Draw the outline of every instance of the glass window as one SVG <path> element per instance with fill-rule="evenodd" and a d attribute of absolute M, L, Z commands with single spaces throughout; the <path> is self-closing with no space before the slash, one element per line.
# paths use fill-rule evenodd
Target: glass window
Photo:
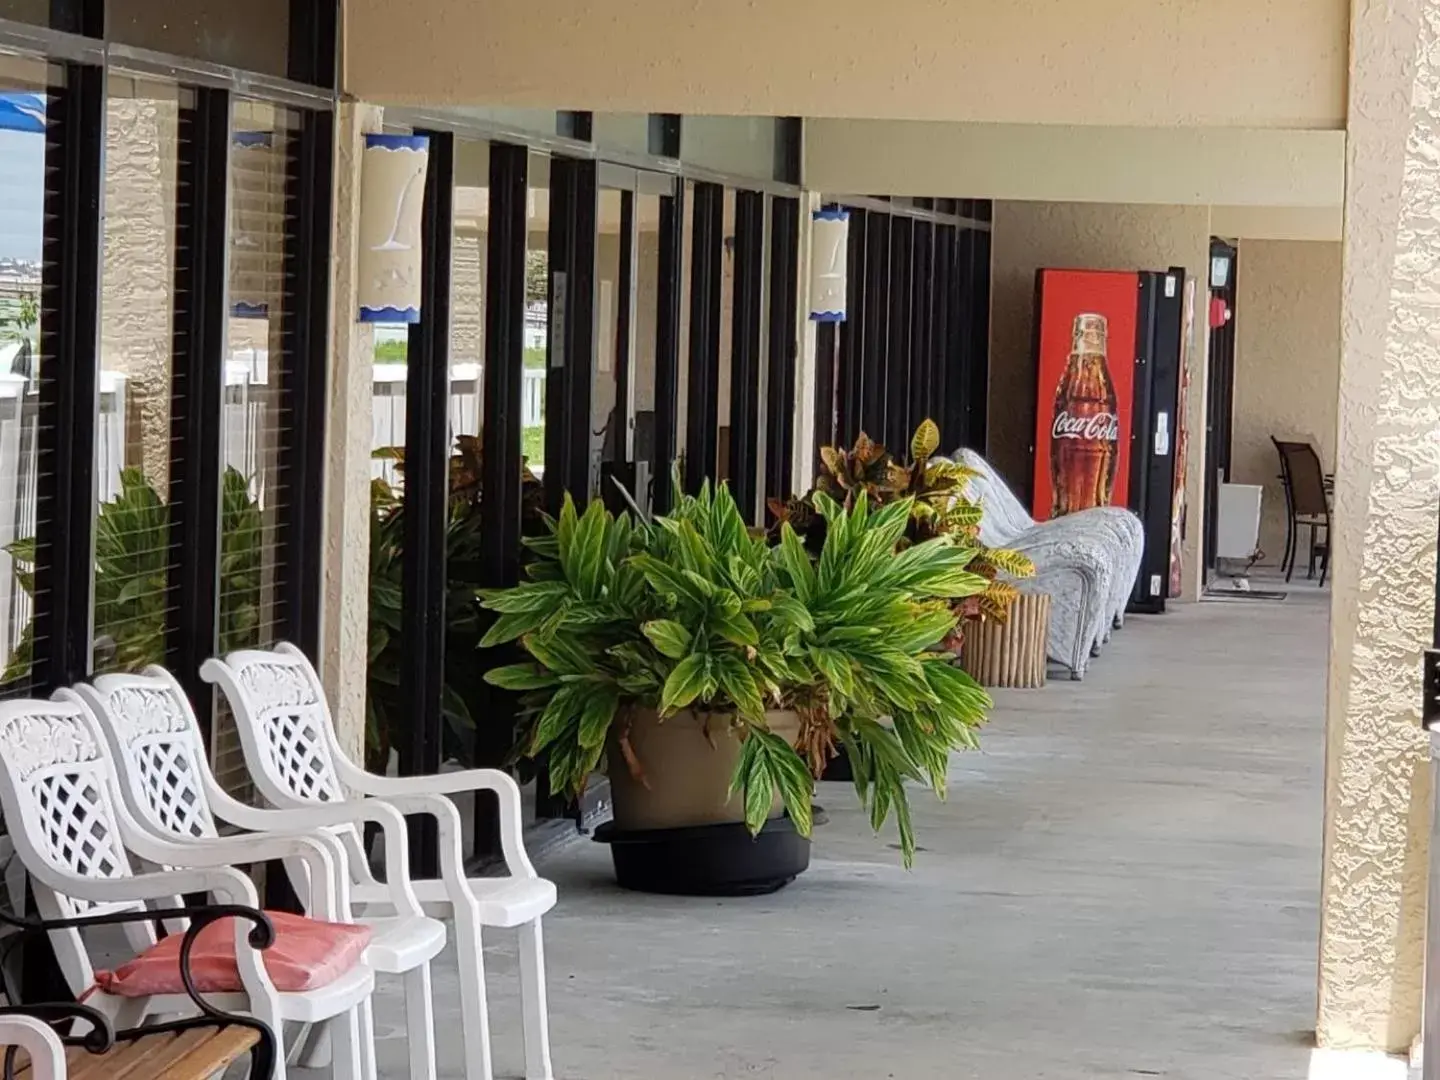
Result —
<path fill-rule="evenodd" d="M 184 0 L 183 4 L 163 0 L 107 0 L 107 16 L 110 38 L 122 44 L 283 77 L 287 74 L 291 0 L 246 0 L 245 4 L 227 0 Z"/>
<path fill-rule="evenodd" d="M 777 153 L 778 125 L 775 117 L 687 116 L 682 119 L 681 136 L 681 159 L 690 164 L 734 175 L 771 179 L 777 173 Z"/>
<path fill-rule="evenodd" d="M 554 110 L 473 106 L 454 106 L 446 111 L 464 118 L 516 131 L 552 136 L 560 134 L 560 113 Z"/>
<path fill-rule="evenodd" d="M 33 627 L 37 521 L 44 511 L 37 499 L 38 376 L 46 353 L 40 323 L 45 201 L 47 184 L 45 118 L 49 94 L 63 86 L 63 69 L 40 60 L 0 54 L 0 553 L 0 660 L 3 667 L 0 686 L 23 679 L 29 672 L 34 648 Z"/>
<path fill-rule="evenodd" d="M 628 254 L 625 205 L 634 193 L 602 188 L 598 193 L 594 370 L 592 374 L 589 483 L 591 496 L 602 496 L 601 463 L 624 461 L 627 420 L 624 407 L 617 397 L 621 366 L 628 361 L 628 335 L 622 340 L 625 329 L 621 314 L 626 274 L 621 260 Z"/>
<path fill-rule="evenodd" d="M 542 476 L 545 464 L 545 392 L 547 347 L 550 315 L 549 280 L 549 159 L 547 155 L 531 152 L 528 161 L 529 187 L 527 202 L 527 237 L 525 259 L 524 371 L 522 385 L 522 452 L 527 467 L 537 476 Z"/>
<path fill-rule="evenodd" d="M 764 523 L 765 478 L 767 474 L 767 446 L 772 404 L 779 404 L 780 387 L 774 387 L 775 399 L 772 403 L 770 379 L 770 322 L 772 314 L 772 292 L 773 196 L 763 199 L 761 245 L 758 255 L 761 280 L 759 303 L 757 313 L 760 325 L 757 358 L 758 389 L 754 462 L 756 480 L 757 506 L 747 511 L 756 515 L 753 519 Z"/>
<path fill-rule="evenodd" d="M 50 24 L 50 0 L 0 0 L 0 19 L 4 19 L 44 26 Z"/>
<path fill-rule="evenodd" d="M 659 303 L 660 253 L 659 224 L 662 195 L 642 193 L 636 195 L 636 239 L 635 282 L 632 375 L 630 381 L 632 462 L 653 462 L 655 442 L 657 343 Z M 668 475 L 650 476 L 651 485 L 669 483 Z M 636 494 L 644 506 L 644 491 Z"/>
<path fill-rule="evenodd" d="M 689 421 L 688 408 L 688 390 L 690 370 L 690 344 L 692 273 L 694 239 L 695 181 L 685 181 L 683 211 L 681 215 L 682 245 L 680 274 L 681 292 L 679 327 L 675 448 L 677 457 L 684 459 Z M 669 484 L 671 478 L 667 475 L 661 482 Z"/>
<path fill-rule="evenodd" d="M 733 321 L 735 272 L 736 193 L 734 189 L 725 188 L 723 194 L 722 254 L 721 273 L 721 297 L 718 332 L 719 340 L 717 363 L 719 368 L 717 402 L 716 480 L 729 480 L 730 414 L 732 379 L 734 330 Z"/>
<path fill-rule="evenodd" d="M 488 254 L 489 146 L 486 142 L 457 139 L 454 145 L 454 164 L 451 261 L 450 387 L 449 423 L 453 454 L 458 454 L 465 464 L 462 483 L 478 485 L 484 410 L 484 304 Z"/>
<path fill-rule="evenodd" d="M 629 151 L 639 154 L 648 154 L 651 150 L 651 116 L 646 113 L 595 113 L 592 122 L 593 141 L 599 149 L 611 148 Z"/>
<path fill-rule="evenodd" d="M 286 183 L 298 119 L 292 110 L 266 102 L 238 99 L 233 103 L 230 165 L 229 304 L 222 409 L 220 557 L 218 651 L 273 644 L 277 637 L 280 576 L 284 571 L 281 523 L 285 508 L 308 494 L 293 490 L 280 464 L 281 433 L 290 420 L 283 409 L 283 378 L 287 355 L 283 319 L 291 298 L 283 260 L 287 243 Z M 212 747 L 217 775 L 230 789 L 244 793 L 247 777 L 232 723 L 222 699 L 216 709 L 216 734 Z"/>
<path fill-rule="evenodd" d="M 114 73 L 108 78 L 105 129 L 103 241 L 98 411 L 96 435 L 97 502 L 92 663 L 95 671 L 135 671 L 164 662 L 171 562 L 169 492 L 172 445 L 172 347 L 175 312 L 175 233 L 181 108 L 190 108 L 190 93 L 172 84 Z"/>

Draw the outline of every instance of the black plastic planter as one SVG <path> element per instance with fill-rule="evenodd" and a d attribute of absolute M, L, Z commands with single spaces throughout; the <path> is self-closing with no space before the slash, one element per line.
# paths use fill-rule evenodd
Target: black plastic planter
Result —
<path fill-rule="evenodd" d="M 754 838 L 742 822 L 681 828 L 621 832 L 608 823 L 598 828 L 593 839 L 610 846 L 618 884 L 627 889 L 662 894 L 702 896 L 748 896 L 772 893 L 788 884 L 809 867 L 810 839 L 800 836 L 787 816 L 770 820 Z"/>

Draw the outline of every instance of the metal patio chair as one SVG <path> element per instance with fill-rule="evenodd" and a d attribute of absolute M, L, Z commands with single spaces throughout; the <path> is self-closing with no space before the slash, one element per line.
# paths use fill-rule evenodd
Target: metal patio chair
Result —
<path fill-rule="evenodd" d="M 307 866 L 317 912 L 329 921 L 336 918 L 336 866 L 326 844 L 302 836 L 230 837 L 179 844 L 160 839 L 136 822 L 126 808 L 97 721 L 83 702 L 23 700 L 0 702 L 0 803 L 17 852 L 30 877 L 39 914 L 47 920 L 141 912 L 124 926 L 129 946 L 138 954 L 158 944 L 152 922 L 160 913 L 146 913 L 146 901 L 161 900 L 177 915 L 182 895 L 210 893 L 221 903 L 258 907 L 255 885 L 234 866 L 297 858 Z M 332 1074 L 337 1080 L 374 1080 L 361 1047 L 361 1010 L 374 989 L 374 974 L 366 963 L 357 962 L 324 987 L 292 992 L 278 992 L 258 954 L 248 946 L 249 930 L 237 919 L 235 961 L 242 992 L 212 995 L 214 1007 L 251 1014 L 278 1035 L 286 1020 L 307 1024 L 331 1023 L 335 1049 Z M 122 1028 L 193 1014 L 197 1006 L 188 993 L 167 993 L 130 997 L 112 993 L 98 985 L 88 946 L 78 926 L 67 926 L 48 935 L 69 989 Z M 136 874 L 130 855 L 168 870 Z M 284 1054 L 276 1056 L 273 1077 L 285 1080 Z M 186 930 L 183 920 L 165 924 L 173 931 Z"/>
<path fill-rule="evenodd" d="M 548 1037 L 548 1015 L 541 917 L 556 904 L 555 884 L 538 876 L 523 847 L 520 789 L 511 776 L 496 769 L 475 769 L 424 777 L 382 777 L 353 764 L 341 749 L 319 676 L 301 650 L 282 642 L 272 650 L 241 650 L 203 664 L 200 677 L 221 688 L 235 718 L 249 772 L 263 797 L 279 808 L 305 808 L 360 799 L 382 799 L 406 815 L 430 815 L 437 824 L 441 879 L 412 882 L 426 912 L 454 919 L 462 1008 L 469 1021 L 463 1027 L 468 1080 L 492 1080 L 492 1063 L 481 941 L 481 927 L 518 928 L 526 1080 L 553 1080 Z M 469 878 L 464 870 L 460 813 L 448 795 L 481 790 L 493 791 L 498 799 L 500 839 L 507 873 L 499 876 Z M 354 902 L 384 912 L 393 909 L 388 890 L 370 875 L 366 862 L 352 859 Z"/>
<path fill-rule="evenodd" d="M 337 905 L 340 919 L 368 924 L 374 933 L 365 960 L 377 972 L 404 975 L 411 1080 L 434 1080 L 436 1073 L 430 961 L 445 947 L 445 924 L 424 916 L 408 878 L 408 837 L 403 817 L 394 808 L 379 802 L 354 802 L 287 810 L 252 808 L 227 795 L 210 770 L 198 719 L 180 684 L 164 669 L 153 665 L 141 674 L 111 674 L 57 693 L 59 699 L 79 699 L 93 710 L 108 741 L 126 804 L 136 819 L 164 839 L 181 843 L 218 838 L 217 821 L 259 833 L 280 832 L 316 834 L 331 841 L 339 872 Z M 387 888 L 395 915 L 388 918 L 353 918 L 350 908 L 351 859 L 364 857 L 358 827 L 369 820 L 384 830 Z M 362 1049 L 373 1044 L 373 1018 L 367 1009 L 362 1015 Z M 303 882 L 302 868 L 291 863 L 291 876 Z"/>
<path fill-rule="evenodd" d="M 1317 557 L 1320 563 L 1319 585 L 1323 588 L 1327 576 L 1331 545 L 1331 503 L 1330 480 L 1323 471 L 1318 454 L 1309 442 L 1282 441 L 1271 437 L 1280 459 L 1281 471 L 1280 476 L 1286 500 L 1287 530 L 1285 549 L 1281 564 L 1286 573 L 1286 582 L 1291 581 L 1298 552 L 1298 535 L 1300 527 L 1308 527 L 1309 535 L 1307 579 L 1314 577 Z"/>

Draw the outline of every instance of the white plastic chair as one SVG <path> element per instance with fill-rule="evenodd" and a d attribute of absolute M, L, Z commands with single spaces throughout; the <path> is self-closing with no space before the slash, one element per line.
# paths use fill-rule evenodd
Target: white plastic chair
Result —
<path fill-rule="evenodd" d="M 218 902 L 258 907 L 254 883 L 233 866 L 279 859 L 300 859 L 313 883 L 316 915 L 332 920 L 336 914 L 335 881 L 339 870 L 327 844 L 304 836 L 229 837 L 180 845 L 156 838 L 126 810 L 96 719 L 81 701 L 16 700 L 0 703 L 0 804 L 18 854 L 30 876 L 40 916 L 49 919 L 145 909 L 147 900 L 161 900 L 174 909 L 183 895 L 210 892 Z M 362 1053 L 360 1012 L 373 991 L 374 975 L 368 964 L 359 963 L 325 987 L 294 993 L 277 991 L 257 952 L 248 947 L 249 925 L 236 920 L 236 963 L 244 993 L 211 995 L 217 1008 L 254 1015 L 278 1034 L 286 1020 L 307 1024 L 331 1023 L 334 1047 L 333 1074 L 336 1080 L 374 1080 L 371 1054 Z M 126 998 L 98 989 L 84 937 L 74 928 L 50 933 L 51 944 L 70 989 L 122 1027 L 135 1027 L 146 1018 L 193 1014 L 194 1004 L 185 993 Z M 156 943 L 152 929 L 144 923 L 126 926 L 128 943 L 138 952 Z M 130 854 L 160 867 L 181 868 L 136 874 Z M 283 1054 L 275 1064 L 274 1080 L 285 1080 Z"/>
<path fill-rule="evenodd" d="M 424 915 L 408 878 L 408 838 L 403 817 L 391 806 L 373 801 L 287 810 L 253 808 L 233 799 L 217 782 L 209 766 L 198 719 L 181 686 L 168 671 L 154 665 L 141 674 L 111 674 L 57 693 L 57 700 L 82 700 L 93 710 L 108 741 L 126 805 L 135 818 L 162 838 L 183 843 L 218 838 L 217 820 L 257 832 L 312 832 L 333 842 L 332 855 L 342 869 L 337 884 L 339 919 L 369 924 L 374 935 L 365 960 L 377 972 L 404 975 L 411 1080 L 434 1080 L 436 1073 L 430 961 L 445 947 L 445 924 Z M 388 918 L 354 918 L 351 909 L 349 860 L 364 857 L 357 824 L 373 821 L 384 829 L 388 892 L 395 915 Z M 373 1044 L 373 1017 L 362 1014 L 362 1047 Z"/>
<path fill-rule="evenodd" d="M 352 763 L 340 747 L 320 680 L 302 651 L 283 642 L 272 651 L 241 651 L 204 662 L 200 677 L 220 686 L 234 714 L 248 768 L 261 795 L 280 808 L 300 808 L 361 798 L 381 798 L 406 815 L 427 814 L 436 820 L 442 878 L 412 883 L 426 912 L 454 918 L 464 1016 L 464 1036 L 468 1080 L 492 1080 L 492 1062 L 481 944 L 481 927 L 518 928 L 526 1080 L 552 1080 L 541 917 L 556 904 L 554 883 L 538 876 L 523 848 L 520 789 L 511 776 L 498 770 L 477 769 L 432 776 L 391 778 L 372 774 Z M 501 847 L 509 873 L 493 877 L 467 878 L 464 870 L 459 812 L 447 795 L 478 790 L 492 790 L 498 798 Z M 392 905 L 385 887 L 374 879 L 363 860 L 352 860 L 354 902 L 387 911 Z"/>

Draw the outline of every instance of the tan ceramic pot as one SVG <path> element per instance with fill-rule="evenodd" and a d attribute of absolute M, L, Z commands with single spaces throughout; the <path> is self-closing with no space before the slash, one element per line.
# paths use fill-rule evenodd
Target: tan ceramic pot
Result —
<path fill-rule="evenodd" d="M 729 784 L 741 753 L 740 726 L 731 714 L 683 711 L 661 721 L 653 709 L 632 708 L 613 725 L 607 755 L 616 830 L 629 831 L 675 828 L 744 821 L 742 793 L 729 794 Z M 765 716 L 770 729 L 794 745 L 799 735 L 799 719 L 793 711 L 768 711 Z M 633 776 L 619 742 L 619 733 L 628 727 L 628 744 L 643 773 L 643 782 Z M 778 793 L 773 801 L 770 816 L 778 817 L 783 809 Z"/>

